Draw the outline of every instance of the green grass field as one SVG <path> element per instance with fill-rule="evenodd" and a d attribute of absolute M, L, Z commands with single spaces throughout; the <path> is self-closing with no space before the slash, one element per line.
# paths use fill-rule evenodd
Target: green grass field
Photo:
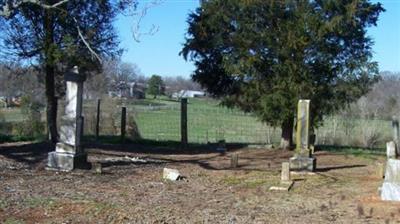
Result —
<path fill-rule="evenodd" d="M 273 129 L 258 121 L 257 118 L 249 114 L 246 114 L 238 110 L 233 110 L 219 106 L 218 101 L 201 99 L 189 99 L 188 106 L 188 134 L 189 142 L 203 143 L 214 142 L 224 139 L 228 142 L 253 143 L 270 143 L 272 140 Z M 156 106 L 148 105 L 144 108 L 143 105 L 128 104 L 128 111 L 133 111 L 141 134 L 143 138 L 162 140 L 174 140 L 178 141 L 180 138 L 180 103 L 175 101 L 159 100 L 154 100 L 158 105 L 165 103 L 163 106 Z M 266 135 L 270 132 L 270 136 Z"/>
<path fill-rule="evenodd" d="M 254 116 L 236 109 L 231 109 L 220 106 L 218 100 L 206 99 L 195 99 L 188 99 L 188 137 L 190 143 L 199 143 L 216 142 L 223 139 L 229 143 L 270 144 L 279 144 L 281 130 L 262 123 Z M 101 135 L 119 135 L 121 106 L 127 106 L 128 118 L 134 119 L 134 123 L 139 131 L 141 138 L 150 140 L 163 141 L 180 141 L 180 102 L 164 97 L 160 99 L 128 100 L 102 100 L 100 130 Z M 392 135 L 391 121 L 377 120 L 349 119 L 341 117 L 330 117 L 325 120 L 324 125 L 316 130 L 317 140 L 316 144 L 327 145 L 374 147 L 384 147 L 385 142 L 390 140 Z M 85 134 L 90 135 L 94 134 L 96 110 L 94 101 L 86 101 L 84 106 L 85 126 Z M 0 109 L 0 123 L 2 119 L 8 122 L 21 122 L 24 118 L 19 109 L 13 109 Z M 60 108 L 60 115 L 63 109 Z"/>

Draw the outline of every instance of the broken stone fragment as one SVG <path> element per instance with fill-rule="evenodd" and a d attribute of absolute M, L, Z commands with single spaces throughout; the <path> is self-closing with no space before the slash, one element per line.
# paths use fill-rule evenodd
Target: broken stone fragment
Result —
<path fill-rule="evenodd" d="M 163 179 L 171 180 L 173 181 L 180 180 L 178 179 L 182 176 L 181 175 L 178 170 L 175 169 L 165 168 L 163 170 Z"/>

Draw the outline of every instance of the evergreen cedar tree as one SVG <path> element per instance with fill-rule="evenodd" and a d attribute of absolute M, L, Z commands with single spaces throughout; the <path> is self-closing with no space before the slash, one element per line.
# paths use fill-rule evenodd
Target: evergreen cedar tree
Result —
<path fill-rule="evenodd" d="M 165 85 L 163 81 L 161 76 L 157 75 L 152 75 L 148 81 L 148 86 L 147 93 L 153 95 L 154 95 L 154 99 L 159 95 L 164 95 L 165 91 Z"/>
<path fill-rule="evenodd" d="M 123 1 L 91 0 L 80 1 L 78 0 L 70 0 L 54 8 L 46 8 L 34 3 L 15 1 L 21 4 L 15 9 L 9 17 L 0 17 L 0 24 L 4 37 L 4 46 L 21 59 L 27 59 L 34 63 L 44 74 L 45 88 L 45 92 L 47 100 L 47 123 L 49 132 L 52 142 L 56 142 L 58 137 L 57 128 L 57 100 L 60 94 L 56 91 L 63 88 L 57 85 L 57 80 L 62 82 L 64 73 L 75 65 L 79 67 L 80 72 L 83 73 L 101 68 L 99 61 L 93 55 L 80 36 L 78 32 L 80 31 L 85 40 L 93 51 L 100 57 L 108 58 L 120 55 L 119 43 L 116 32 L 112 24 L 117 14 L 124 11 L 130 5 L 119 4 Z M 45 1 L 37 1 L 44 4 L 51 5 L 61 1 L 50 0 Z M 126 0 L 123 2 L 130 2 Z"/>
<path fill-rule="evenodd" d="M 225 105 L 232 107 L 238 107 L 245 111 L 254 112 L 262 121 L 274 126 L 280 126 L 282 130 L 281 147 L 286 149 L 291 146 L 296 105 L 299 99 L 311 99 L 311 117 L 312 127 L 319 125 L 324 115 L 330 114 L 344 107 L 369 91 L 372 85 L 380 79 L 377 63 L 371 61 L 373 40 L 365 34 L 368 26 L 376 26 L 379 14 L 384 11 L 380 3 L 374 4 L 366 0 L 309 0 L 287 1 L 265 0 L 212 0 L 202 1 L 201 6 L 189 15 L 188 22 L 189 26 L 183 48 L 181 53 L 185 59 L 193 61 L 196 67 L 191 77 L 214 96 L 222 98 Z"/>

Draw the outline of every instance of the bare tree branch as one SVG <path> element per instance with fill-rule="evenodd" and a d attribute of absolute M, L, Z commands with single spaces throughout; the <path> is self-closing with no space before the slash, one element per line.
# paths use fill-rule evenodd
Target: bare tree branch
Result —
<path fill-rule="evenodd" d="M 7 17 L 11 16 L 12 12 L 23 4 L 28 3 L 34 4 L 46 9 L 49 9 L 56 8 L 61 5 L 69 1 L 70 0 L 62 0 L 52 5 L 44 4 L 42 1 L 38 0 L 9 0 L 2 4 L 4 4 L 0 10 L 0 16 Z"/>
<path fill-rule="evenodd" d="M 146 32 L 140 32 L 141 28 L 142 21 L 147 14 L 148 10 L 159 5 L 163 3 L 164 0 L 153 0 L 145 5 L 140 11 L 141 12 L 132 13 L 132 15 L 135 19 L 134 24 L 132 27 L 132 33 L 133 37 L 136 42 L 140 42 L 140 37 L 144 35 L 153 35 L 158 32 L 159 28 L 160 27 L 153 24 L 152 24 L 151 28 Z"/>
<path fill-rule="evenodd" d="M 74 16 L 73 19 L 75 21 L 77 30 L 78 32 L 78 34 L 80 38 L 88 49 L 92 55 L 96 57 L 96 58 L 100 63 L 101 65 L 102 63 L 102 61 L 99 55 L 92 49 L 90 45 L 85 39 L 80 29 L 78 22 Z"/>
<path fill-rule="evenodd" d="M 142 21 L 147 14 L 148 10 L 161 4 L 165 0 L 153 0 L 148 3 L 138 12 L 134 9 L 130 9 L 127 14 L 123 15 L 130 16 L 134 16 L 134 23 L 132 27 L 132 34 L 133 38 L 136 42 L 140 42 L 140 38 L 145 35 L 153 35 L 158 32 L 159 26 L 152 24 L 151 28 L 145 32 L 141 32 Z M 8 18 L 14 13 L 16 9 L 24 4 L 28 4 L 28 3 L 37 5 L 45 9 L 57 9 L 57 7 L 68 2 L 70 0 L 61 0 L 51 5 L 43 3 L 43 1 L 39 0 L 6 0 L 2 3 L 0 3 L 0 16 Z M 102 61 L 98 54 L 94 51 L 84 37 L 79 27 L 78 21 L 73 17 L 74 22 L 75 22 L 79 37 L 88 49 L 93 56 L 101 63 Z M 128 4 L 127 2 L 123 4 Z"/>

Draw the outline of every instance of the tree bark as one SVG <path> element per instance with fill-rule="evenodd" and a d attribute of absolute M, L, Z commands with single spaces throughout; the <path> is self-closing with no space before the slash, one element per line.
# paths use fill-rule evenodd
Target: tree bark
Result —
<path fill-rule="evenodd" d="M 50 10 L 45 10 L 44 17 L 45 40 L 44 45 L 44 52 L 45 74 L 45 88 L 46 88 L 45 92 L 47 100 L 46 114 L 48 131 L 51 142 L 55 143 L 58 141 L 57 122 L 57 114 L 58 104 L 57 99 L 55 95 L 55 70 L 54 63 L 52 46 L 54 43 L 54 34 L 53 17 L 51 14 Z"/>
<path fill-rule="evenodd" d="M 293 119 L 289 119 L 285 121 L 284 121 L 281 126 L 282 131 L 281 138 L 280 148 L 282 149 L 289 150 L 293 144 L 292 138 L 293 134 L 293 123 L 294 123 Z"/>
<path fill-rule="evenodd" d="M 47 124 L 49 133 L 49 137 L 52 142 L 55 143 L 58 141 L 57 122 L 57 114 L 58 104 L 56 96 L 55 98 L 54 79 L 54 68 L 51 66 L 46 66 L 46 81 L 45 85 L 46 89 L 47 107 L 46 106 Z"/>

